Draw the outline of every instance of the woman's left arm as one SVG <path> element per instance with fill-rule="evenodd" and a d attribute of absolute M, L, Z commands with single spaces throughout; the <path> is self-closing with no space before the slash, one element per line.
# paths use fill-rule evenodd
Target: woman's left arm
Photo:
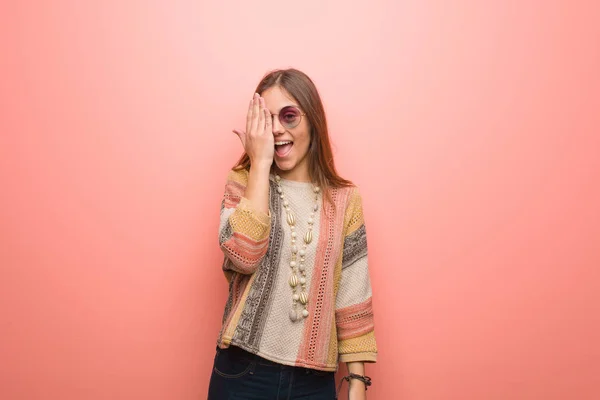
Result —
<path fill-rule="evenodd" d="M 347 364 L 348 372 L 365 376 L 365 362 L 377 362 L 377 348 L 374 330 L 373 310 L 367 247 L 367 238 L 362 206 L 362 200 L 358 188 L 354 188 L 350 196 L 350 201 L 345 218 L 348 224 L 344 241 L 341 276 L 336 299 L 336 322 L 339 360 Z M 350 379 L 350 400 L 359 400 L 366 399 L 366 390 L 365 383 L 357 379 Z"/>
<path fill-rule="evenodd" d="M 366 389 L 365 383 L 357 379 L 351 379 L 349 383 L 349 400 L 366 400 Z M 363 376 L 365 375 L 365 366 L 363 362 L 348 362 L 347 365 L 348 373 L 351 373 Z"/>

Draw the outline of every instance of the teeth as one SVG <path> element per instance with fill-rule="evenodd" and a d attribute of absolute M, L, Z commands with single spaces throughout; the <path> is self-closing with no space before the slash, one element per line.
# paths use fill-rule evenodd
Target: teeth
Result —
<path fill-rule="evenodd" d="M 275 142 L 275 145 L 278 146 L 290 143 L 293 143 L 290 141 L 283 141 L 281 142 Z"/>

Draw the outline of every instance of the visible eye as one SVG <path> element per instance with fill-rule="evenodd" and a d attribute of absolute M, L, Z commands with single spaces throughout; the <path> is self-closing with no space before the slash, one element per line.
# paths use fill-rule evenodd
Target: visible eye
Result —
<path fill-rule="evenodd" d="M 285 122 L 292 122 L 297 118 L 297 114 L 293 112 L 288 112 L 284 114 L 283 113 L 283 118 Z"/>
<path fill-rule="evenodd" d="M 282 110 L 281 111 L 281 117 L 283 121 L 287 123 L 291 123 L 295 121 L 299 116 L 299 114 L 298 110 L 292 107 L 287 107 Z"/>

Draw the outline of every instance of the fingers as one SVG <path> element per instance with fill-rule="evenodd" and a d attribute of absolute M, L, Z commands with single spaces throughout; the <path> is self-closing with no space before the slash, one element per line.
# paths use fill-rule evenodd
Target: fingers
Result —
<path fill-rule="evenodd" d="M 260 97 L 257 92 L 254 95 L 253 101 L 252 114 L 251 129 L 247 132 L 251 135 L 255 134 L 257 132 L 258 126 L 258 121 L 260 109 Z"/>
<path fill-rule="evenodd" d="M 245 150 L 245 137 L 246 133 L 242 131 L 239 131 L 234 129 L 232 132 L 236 134 L 239 138 Z"/>
<path fill-rule="evenodd" d="M 265 126 L 265 115 L 264 111 L 266 107 L 264 98 L 260 97 L 259 100 L 260 108 L 259 106 L 258 125 L 258 129 L 257 133 L 261 134 L 264 132 Z"/>
<path fill-rule="evenodd" d="M 268 134 L 272 134 L 272 117 L 270 112 L 267 107 L 264 107 L 265 123 L 265 133 Z"/>
<path fill-rule="evenodd" d="M 250 132 L 251 125 L 252 121 L 252 116 L 253 104 L 254 98 L 250 100 L 248 110 L 246 124 L 246 132 Z"/>

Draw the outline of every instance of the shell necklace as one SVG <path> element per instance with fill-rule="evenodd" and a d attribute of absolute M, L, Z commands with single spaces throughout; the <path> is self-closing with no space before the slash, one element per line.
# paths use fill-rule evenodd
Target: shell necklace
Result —
<path fill-rule="evenodd" d="M 291 210 L 280 183 L 281 179 L 276 173 L 275 178 L 277 185 L 277 191 L 283 201 L 283 205 L 286 211 L 286 220 L 291 232 L 291 259 L 290 263 L 291 273 L 289 280 L 289 284 L 292 289 L 292 308 L 290 311 L 289 316 L 292 322 L 299 321 L 307 317 L 309 313 L 307 308 L 308 298 L 308 294 L 306 290 L 306 275 L 305 264 L 306 249 L 313 239 L 312 231 L 314 222 L 314 216 L 318 209 L 318 203 L 320 188 L 317 186 L 313 186 L 313 191 L 315 195 L 315 203 L 308 221 L 308 228 L 303 238 L 302 248 L 298 249 L 296 242 L 296 227 L 297 223 L 296 218 Z"/>

